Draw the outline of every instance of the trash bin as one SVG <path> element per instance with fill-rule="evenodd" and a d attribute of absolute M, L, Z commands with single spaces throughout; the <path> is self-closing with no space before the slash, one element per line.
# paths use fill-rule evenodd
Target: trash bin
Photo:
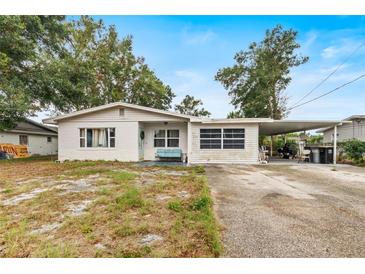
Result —
<path fill-rule="evenodd" d="M 319 149 L 319 153 L 320 163 L 325 164 L 331 164 L 333 161 L 333 148 L 331 147 L 327 147 L 325 148 L 321 148 Z"/>
<path fill-rule="evenodd" d="M 318 148 L 314 148 L 311 150 L 312 154 L 312 159 L 313 163 L 320 163 L 320 152 Z"/>

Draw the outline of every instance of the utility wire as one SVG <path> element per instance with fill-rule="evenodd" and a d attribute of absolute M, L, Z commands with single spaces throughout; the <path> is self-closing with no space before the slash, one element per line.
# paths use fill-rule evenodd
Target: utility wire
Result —
<path fill-rule="evenodd" d="M 365 41 L 363 41 L 354 51 L 350 52 L 352 53 L 346 57 L 342 63 L 338 65 L 335 69 L 312 89 L 300 99 L 295 103 L 293 105 L 294 108 L 297 105 L 307 97 L 311 94 L 325 82 L 334 74 L 350 59 L 361 47 L 365 45 Z"/>
<path fill-rule="evenodd" d="M 323 97 L 340 89 L 364 77 L 365 77 L 365 73 L 361 75 L 350 81 L 345 83 L 338 87 L 323 94 L 305 102 L 297 105 L 292 106 L 294 107 L 289 108 L 289 110 L 291 110 L 299 107 L 314 101 L 319 99 Z"/>

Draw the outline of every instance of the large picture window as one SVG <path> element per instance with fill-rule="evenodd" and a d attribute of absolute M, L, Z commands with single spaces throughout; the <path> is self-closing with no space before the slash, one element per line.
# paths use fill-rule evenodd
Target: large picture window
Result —
<path fill-rule="evenodd" d="M 244 149 L 245 135 L 245 128 L 228 128 L 220 129 L 222 128 L 214 129 L 200 129 L 200 149 Z"/>
<path fill-rule="evenodd" d="M 164 130 L 155 130 L 154 135 L 154 147 L 158 148 L 173 147 L 179 147 L 179 130 L 175 130 L 171 129 L 166 130 L 162 129 Z"/>
<path fill-rule="evenodd" d="M 222 137 L 222 130 L 220 129 L 200 129 L 200 148 L 203 149 L 221 149 Z"/>
<path fill-rule="evenodd" d="M 101 147 L 106 148 L 111 147 L 111 148 L 115 147 L 115 128 L 80 128 L 80 147 Z"/>

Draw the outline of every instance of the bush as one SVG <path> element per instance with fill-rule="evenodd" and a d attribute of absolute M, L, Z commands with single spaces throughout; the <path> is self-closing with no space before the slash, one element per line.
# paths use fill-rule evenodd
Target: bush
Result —
<path fill-rule="evenodd" d="M 352 160 L 357 164 L 360 164 L 364 162 L 365 148 L 365 142 L 355 139 L 351 139 L 353 140 L 348 140 L 342 143 L 341 146 L 343 150 L 343 151 L 346 155 L 348 157 Z"/>

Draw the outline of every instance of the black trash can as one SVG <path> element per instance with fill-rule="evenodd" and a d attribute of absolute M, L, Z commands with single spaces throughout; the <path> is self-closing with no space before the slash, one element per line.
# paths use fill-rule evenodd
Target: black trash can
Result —
<path fill-rule="evenodd" d="M 329 164 L 333 163 L 333 148 L 331 147 L 327 147 L 325 148 L 319 148 L 320 159 L 320 163 L 325 164 Z"/>

